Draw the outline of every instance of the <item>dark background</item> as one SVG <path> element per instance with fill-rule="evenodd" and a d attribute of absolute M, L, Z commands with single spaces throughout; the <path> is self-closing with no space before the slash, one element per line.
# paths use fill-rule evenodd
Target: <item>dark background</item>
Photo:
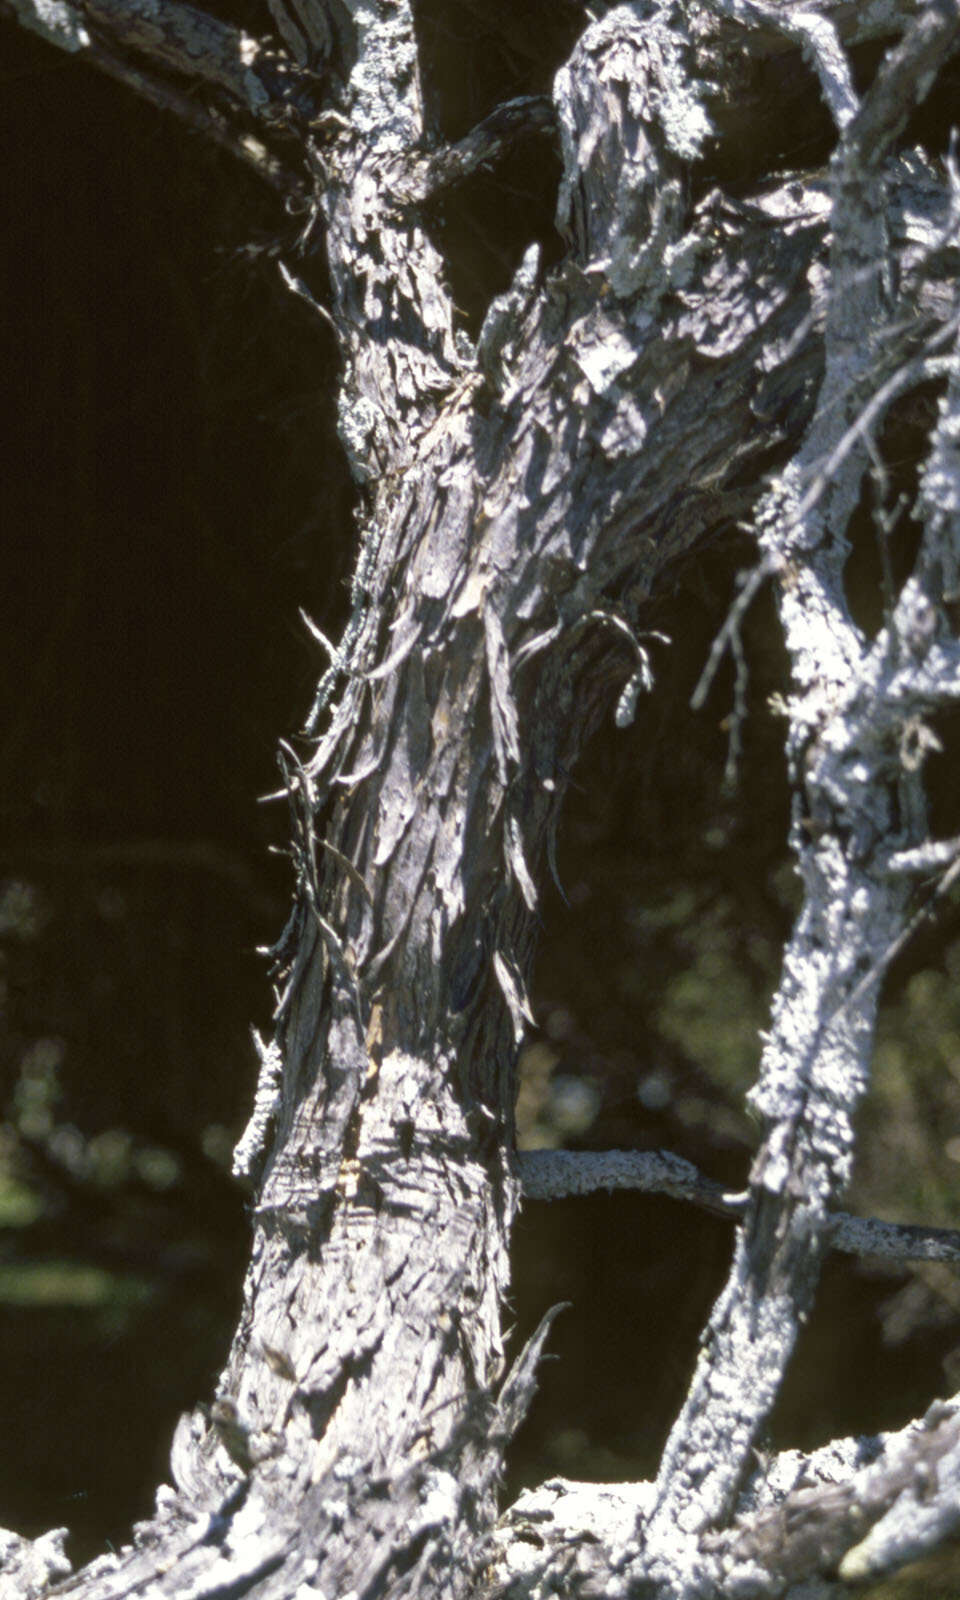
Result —
<path fill-rule="evenodd" d="M 297 615 L 301 605 L 331 634 L 342 624 L 352 549 L 352 492 L 333 430 L 336 359 L 328 330 L 281 290 L 276 255 L 290 256 L 296 228 L 244 171 L 88 68 L 0 25 L 0 110 L 5 172 L 0 253 L 0 369 L 4 376 L 0 774 L 0 1114 L 0 1406 L 7 1446 L 0 1460 L 0 1523 L 32 1534 L 66 1522 L 80 1559 L 148 1513 L 178 1413 L 210 1393 L 235 1322 L 247 1245 L 246 1197 L 229 1176 L 230 1151 L 249 1110 L 256 1066 L 248 1026 L 268 1031 L 272 999 L 261 947 L 279 934 L 291 889 L 282 805 L 258 801 L 277 785 L 276 739 L 295 736 L 322 664 Z M 699 717 L 687 703 L 750 549 L 733 530 L 679 574 L 657 620 L 673 643 L 652 646 L 659 685 L 627 733 L 602 732 L 578 771 L 560 845 L 561 894 L 549 889 L 534 995 L 540 1028 L 524 1055 L 518 1117 L 525 1143 L 674 1148 L 732 1187 L 742 1186 L 757 1133 L 742 1109 L 797 892 L 785 849 L 787 798 L 773 694 L 786 686 L 772 603 L 762 596 L 748 618 L 749 713 L 738 793 L 723 790 L 732 681 L 724 671 Z M 619 1195 L 525 1209 L 516 1233 L 513 1319 L 518 1340 L 556 1300 L 572 1302 L 555 1329 L 537 1404 L 514 1449 L 508 1493 L 551 1472 L 595 1478 L 649 1475 L 690 1376 L 698 1332 L 729 1263 L 728 1226 L 666 1201 Z M 811 1446 L 838 1432 L 893 1427 L 960 1382 L 960 1286 L 947 1268 L 893 1276 L 832 1259 L 767 1443 Z M 955 1223 L 960 1133 L 960 946 L 951 909 L 891 973 L 853 1203 L 904 1219 Z M 420 10 L 433 124 L 453 137 L 508 95 L 545 88 L 577 32 L 577 8 L 435 3 Z M 541 141 L 464 187 L 430 218 L 465 325 L 472 330 L 535 235 L 552 258 L 556 153 Z M 763 171 L 824 157 L 830 137 L 816 89 L 795 60 L 770 68 L 756 138 L 726 127 L 698 180 L 748 185 Z M 894 493 L 910 491 L 934 396 L 904 403 L 883 438 Z M 866 628 L 878 625 L 878 562 L 866 502 L 850 572 L 851 598 Z M 957 831 L 955 728 L 943 727 L 944 754 L 931 764 L 937 833 Z M 956 85 L 947 84 L 913 133 L 941 149 Z M 905 572 L 915 536 L 905 523 L 892 555 Z M 262 27 L 255 5 L 219 9 Z"/>

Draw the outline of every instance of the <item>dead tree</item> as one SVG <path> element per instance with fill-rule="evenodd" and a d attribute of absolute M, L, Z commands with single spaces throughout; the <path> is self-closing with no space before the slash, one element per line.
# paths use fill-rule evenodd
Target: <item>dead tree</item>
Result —
<path fill-rule="evenodd" d="M 673 1600 L 830 1593 L 933 1548 L 960 1522 L 960 1410 L 943 1403 L 901 1434 L 758 1464 L 753 1448 L 813 1298 L 822 1255 L 832 1246 L 960 1259 L 956 1237 L 882 1228 L 838 1217 L 884 969 L 910 933 L 920 879 L 953 880 L 958 844 L 929 838 L 922 781 L 932 713 L 960 698 L 960 645 L 952 626 L 960 583 L 960 185 L 954 163 L 903 144 L 904 129 L 960 41 L 957 1 L 636 0 L 590 16 L 549 97 L 505 104 L 456 145 L 431 142 L 424 125 L 412 0 L 270 0 L 271 40 L 175 0 L 3 0 L 2 9 L 234 151 L 302 216 L 283 276 L 333 326 L 342 358 L 339 434 L 360 491 L 359 544 L 347 630 L 330 655 L 299 749 L 283 747 L 299 889 L 279 945 L 277 1018 L 237 1166 L 255 1182 L 255 1232 L 241 1318 L 215 1400 L 179 1425 L 167 1485 L 132 1545 L 70 1576 L 58 1531 L 32 1542 L 4 1535 L 3 1595 L 286 1597 L 641 1595 Z M 517 1158 L 512 1132 L 515 1057 L 526 1023 L 540 880 L 577 752 L 604 716 L 625 724 L 651 677 L 646 643 L 679 562 L 739 521 L 754 532 L 758 563 L 717 642 L 738 649 L 738 619 L 760 581 L 773 582 L 793 671 L 784 724 L 793 799 L 791 844 L 804 890 L 751 1100 L 764 1128 L 745 1196 L 724 1196 L 675 1158 Z M 529 1400 L 547 1323 L 508 1371 L 500 1339 L 510 1231 L 520 1197 L 628 1182 L 704 1200 L 737 1217 L 735 1256 L 654 1484 L 595 1486 L 553 1482 L 498 1510 L 503 1454 Z M 442 260 L 422 223 L 428 202 L 531 129 L 559 139 L 563 168 L 556 212 L 567 254 L 547 271 L 533 246 L 473 342 L 457 333 Z M 894 399 L 936 382 L 940 404 L 919 478 L 920 553 L 873 639 L 852 622 L 842 586 L 849 521 L 877 457 L 874 437 Z M 728 129 L 750 130 L 752 68 L 791 51 L 811 64 L 836 129 L 832 157 L 816 170 L 765 176 L 748 195 L 696 183 L 702 152 Z M 880 43 L 866 88 L 856 88 L 848 52 Z M 324 256 L 330 304 L 315 302 L 309 267 Z"/>

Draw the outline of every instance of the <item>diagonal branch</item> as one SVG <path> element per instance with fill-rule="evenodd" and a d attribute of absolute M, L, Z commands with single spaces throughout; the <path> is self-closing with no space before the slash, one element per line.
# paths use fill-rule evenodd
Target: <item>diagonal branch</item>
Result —
<path fill-rule="evenodd" d="M 523 96 L 500 105 L 460 140 L 432 152 L 418 163 L 403 185 L 403 198 L 407 204 L 421 204 L 461 182 L 486 165 L 493 163 L 518 139 L 533 134 L 553 131 L 556 127 L 556 114 L 552 100 L 546 96 Z"/>
<path fill-rule="evenodd" d="M 0 11 L 62 50 L 80 56 L 239 159 L 293 203 L 303 203 L 307 188 L 295 165 L 284 160 L 266 142 L 273 130 L 291 123 L 304 127 L 319 107 L 319 79 L 262 41 L 181 0 L 59 0 L 54 6 L 42 0 L 0 0 Z"/>
<path fill-rule="evenodd" d="M 102 35 L 118 46 L 145 57 L 155 66 L 224 90 L 234 104 L 245 107 L 254 117 L 272 120 L 277 104 L 302 92 L 308 77 L 262 41 L 181 0 L 165 0 L 161 6 L 154 0 L 82 0 L 81 14 Z M 27 0 L 14 0 L 19 9 Z"/>
<path fill-rule="evenodd" d="M 281 161 L 257 134 L 236 128 L 226 116 L 212 105 L 204 104 L 173 84 L 157 77 L 96 41 L 91 41 L 88 57 L 93 64 L 158 109 L 174 115 L 181 123 L 239 160 L 294 207 L 306 206 L 307 200 L 306 187 L 294 170 Z"/>

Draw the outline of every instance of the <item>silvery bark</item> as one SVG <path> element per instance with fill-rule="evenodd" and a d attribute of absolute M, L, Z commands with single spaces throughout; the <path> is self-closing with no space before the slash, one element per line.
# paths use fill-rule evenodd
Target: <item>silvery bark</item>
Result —
<path fill-rule="evenodd" d="M 59 1540 L 5 1541 L 0 1588 L 90 1596 L 426 1597 L 482 1594 L 781 1595 L 803 1580 L 843 1581 L 894 1567 L 952 1532 L 960 1463 L 957 1413 L 946 1406 L 867 1456 L 853 1441 L 757 1470 L 753 1449 L 812 1297 L 851 1159 L 853 1112 L 867 1085 L 877 988 L 912 914 L 911 874 L 941 860 L 927 838 L 921 772 L 930 712 L 960 696 L 960 649 L 947 620 L 960 566 L 960 381 L 957 374 L 958 192 L 953 170 L 895 142 L 960 37 L 956 5 L 624 4 L 589 22 L 546 104 L 520 101 L 452 152 L 427 148 L 410 0 L 274 0 L 272 48 L 186 6 L 131 0 L 4 0 L 3 10 L 99 64 L 228 147 L 310 214 L 287 286 L 304 295 L 311 253 L 325 251 L 343 368 L 339 432 L 362 496 L 351 619 L 318 689 L 304 742 L 283 752 L 298 871 L 297 901 L 279 946 L 277 1023 L 237 1166 L 256 1183 L 255 1230 L 241 1318 L 215 1400 L 179 1425 L 167 1485 L 133 1546 L 68 1577 Z M 547 1325 L 507 1371 L 500 1327 L 522 1173 L 513 1148 L 514 1066 L 525 1027 L 540 885 L 570 770 L 600 717 L 625 723 L 651 676 L 644 635 L 656 627 L 658 592 L 696 548 L 738 520 L 753 525 L 762 572 L 776 584 L 794 681 L 784 720 L 795 805 L 791 838 L 805 897 L 787 952 L 753 1103 L 765 1128 L 738 1224 L 733 1264 L 655 1485 L 547 1485 L 500 1514 L 496 1490 L 507 1446 L 529 1400 Z M 529 249 L 510 289 L 491 304 L 475 349 L 455 333 L 442 260 L 423 227 L 424 197 L 495 152 L 511 127 L 554 124 L 563 158 L 557 217 L 569 251 L 552 272 Z M 745 198 L 691 184 L 736 59 L 801 46 L 814 66 L 838 131 L 830 170 L 773 179 Z M 847 527 L 885 410 L 899 394 L 936 377 L 943 391 L 917 509 L 925 531 L 915 570 L 871 642 L 851 622 L 842 586 Z M 860 104 L 844 49 L 865 37 L 887 38 L 887 57 Z M 209 108 L 182 88 L 189 74 L 212 87 Z"/>

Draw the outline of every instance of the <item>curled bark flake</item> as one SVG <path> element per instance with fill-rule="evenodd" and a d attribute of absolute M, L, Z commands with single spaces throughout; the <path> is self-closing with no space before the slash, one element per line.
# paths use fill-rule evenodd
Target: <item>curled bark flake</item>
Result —
<path fill-rule="evenodd" d="M 511 1016 L 515 1041 L 519 1046 L 526 1032 L 527 1025 L 535 1026 L 535 1020 L 523 980 L 515 963 L 498 949 L 493 956 L 494 971 Z"/>
<path fill-rule="evenodd" d="M 234 1149 L 232 1169 L 235 1176 L 248 1179 L 256 1178 L 264 1157 L 268 1135 L 281 1102 L 282 1060 L 277 1041 L 264 1042 L 255 1028 L 252 1032 L 260 1063 L 260 1068 L 252 1112 L 244 1132 Z"/>
<path fill-rule="evenodd" d="M 487 595 L 483 611 L 487 667 L 490 689 L 491 716 L 498 775 L 502 785 L 506 790 L 512 772 L 520 762 L 519 728 L 516 705 L 511 685 L 510 660 L 502 625 L 491 597 Z"/>

